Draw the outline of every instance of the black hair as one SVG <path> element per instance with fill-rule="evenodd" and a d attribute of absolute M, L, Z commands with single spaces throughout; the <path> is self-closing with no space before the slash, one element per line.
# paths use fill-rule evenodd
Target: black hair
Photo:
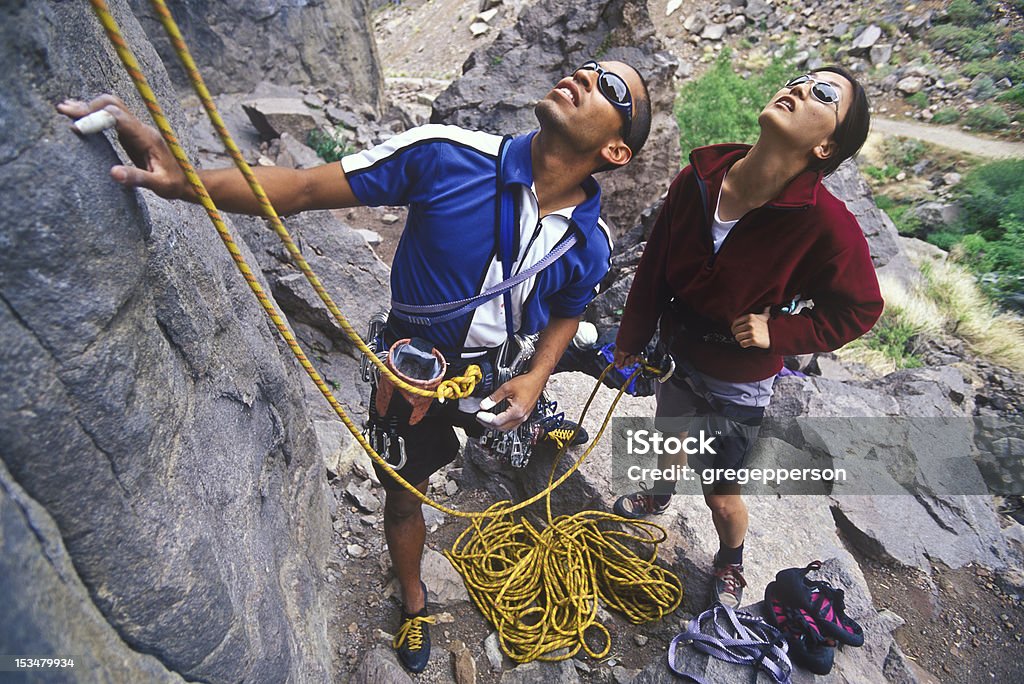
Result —
<path fill-rule="evenodd" d="M 834 172 L 842 162 L 856 155 L 866 140 L 870 125 L 870 107 L 865 90 L 849 70 L 839 65 L 831 65 L 812 70 L 816 72 L 832 72 L 845 78 L 852 86 L 853 98 L 845 116 L 839 123 L 833 137 L 838 149 L 828 158 L 812 163 L 809 168 L 821 171 L 827 176 Z"/>
<path fill-rule="evenodd" d="M 629 136 L 624 141 L 634 155 L 638 154 L 645 144 L 648 138 L 651 126 L 651 106 L 647 83 L 643 76 L 634 68 L 641 83 L 641 93 L 633 98 L 633 114 Z"/>
<path fill-rule="evenodd" d="M 644 146 L 650 133 L 652 116 L 650 99 L 647 82 L 637 69 L 631 66 L 641 82 L 641 93 L 632 93 L 632 118 L 628 139 L 625 135 L 625 120 L 620 130 L 624 142 L 631 151 L 634 158 Z M 601 172 L 615 169 L 625 165 L 606 163 L 594 172 Z"/>

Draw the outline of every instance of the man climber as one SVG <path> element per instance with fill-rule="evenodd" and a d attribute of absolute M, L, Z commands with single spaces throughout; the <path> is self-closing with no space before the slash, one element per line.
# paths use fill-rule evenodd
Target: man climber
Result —
<path fill-rule="evenodd" d="M 403 438 L 407 460 L 398 475 L 424 493 L 430 475 L 455 459 L 459 446 L 453 424 L 478 437 L 485 428 L 510 431 L 529 418 L 554 367 L 576 331 L 578 320 L 608 269 L 612 241 L 600 217 L 600 188 L 591 173 L 623 167 L 643 147 L 650 129 L 650 100 L 642 75 L 625 63 L 588 61 L 555 85 L 535 107 L 540 129 L 511 139 L 437 124 L 411 129 L 369 150 L 309 170 L 259 167 L 255 173 L 279 214 L 362 205 L 409 205 L 409 215 L 391 270 L 392 301 L 417 307 L 467 299 L 528 269 L 572 237 L 576 241 L 550 265 L 472 311 L 432 326 L 392 312 L 383 336 L 388 344 L 407 338 L 425 338 L 457 369 L 495 351 L 513 334 L 540 334 L 528 370 L 499 386 L 476 406 L 461 402 L 434 403 L 423 420 L 410 420 L 411 406 L 397 391 L 385 411 L 398 418 L 397 435 Z M 426 588 L 419 576 L 426 529 L 419 500 L 374 463 L 385 491 L 384 530 L 393 567 L 401 588 L 402 620 L 394 643 L 402 663 L 414 673 L 424 670 L 430 654 Z M 115 117 L 118 135 L 134 166 L 113 166 L 110 176 L 125 186 L 146 188 L 167 199 L 198 200 L 157 131 L 132 115 L 118 98 L 107 94 L 87 103 L 69 100 L 57 106 L 60 112 L 75 119 L 103 109 Z M 239 171 L 233 168 L 199 172 L 209 193 L 220 210 L 259 216 L 259 205 Z M 511 209 L 504 222 L 499 219 L 505 206 Z M 494 409 L 505 400 L 506 410 Z"/>

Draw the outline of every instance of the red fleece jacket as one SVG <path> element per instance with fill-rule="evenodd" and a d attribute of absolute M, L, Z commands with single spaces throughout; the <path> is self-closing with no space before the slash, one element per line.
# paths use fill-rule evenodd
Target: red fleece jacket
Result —
<path fill-rule="evenodd" d="M 769 377 L 781 370 L 784 355 L 834 350 L 867 332 L 882 313 L 883 304 L 867 244 L 857 221 L 844 205 L 821 185 L 821 173 L 808 171 L 795 178 L 776 199 L 745 214 L 733 228 L 716 255 L 712 249 L 711 224 L 720 188 L 727 170 L 750 149 L 745 145 L 717 145 L 695 149 L 690 156 L 691 165 L 682 170 L 673 182 L 647 244 L 630 291 L 617 338 L 617 348 L 633 354 L 642 351 L 653 336 L 659 320 L 673 299 L 706 326 L 690 325 L 691 333 L 673 335 L 673 352 L 710 376 L 732 382 L 751 382 Z M 797 297 L 814 301 L 814 307 L 797 315 L 777 314 L 769 320 L 770 349 L 746 348 L 714 341 L 694 330 L 721 332 L 719 339 L 731 339 L 731 322 L 743 314 L 763 312 L 766 307 L 782 305 Z"/>

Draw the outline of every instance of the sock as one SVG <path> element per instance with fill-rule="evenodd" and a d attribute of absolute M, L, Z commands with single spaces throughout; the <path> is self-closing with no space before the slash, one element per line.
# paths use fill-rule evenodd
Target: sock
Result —
<path fill-rule="evenodd" d="M 744 544 L 734 548 L 730 548 L 720 544 L 719 550 L 715 557 L 714 564 L 719 567 L 723 567 L 726 565 L 742 565 L 742 561 Z"/>

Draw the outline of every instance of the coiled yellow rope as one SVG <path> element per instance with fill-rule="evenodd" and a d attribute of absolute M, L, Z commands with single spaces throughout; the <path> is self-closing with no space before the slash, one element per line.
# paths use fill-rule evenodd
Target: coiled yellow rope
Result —
<path fill-rule="evenodd" d="M 552 520 L 549 494 L 576 471 L 601 438 L 630 378 L 619 392 L 588 450 L 556 481 L 553 468 L 547 489 L 518 504 L 502 501 L 481 512 L 456 511 L 431 500 L 402 479 L 370 446 L 312 365 L 285 322 L 249 268 L 213 202 L 185 154 L 104 0 L 89 0 L 156 125 L 247 283 L 293 354 L 358 443 L 379 464 L 420 501 L 449 514 L 474 521 L 447 555 L 462 575 L 479 608 L 499 631 L 503 650 L 520 663 L 534 659 L 559 660 L 571 657 L 582 648 L 595 657 L 601 657 L 611 648 L 608 630 L 596 620 L 598 597 L 636 623 L 659 618 L 678 607 L 681 597 L 681 585 L 677 577 L 654 564 L 657 544 L 665 539 L 664 530 L 648 522 L 629 522 L 635 532 L 625 532 L 609 526 L 627 521 L 607 513 L 585 512 Z M 479 370 L 443 383 L 435 392 L 426 392 L 401 381 L 374 355 L 337 308 L 297 248 L 225 127 L 180 33 L 163 0 L 151 1 L 216 129 L 288 251 L 344 331 L 389 381 L 412 393 L 444 399 L 468 396 L 479 379 Z M 548 525 L 541 533 L 525 522 L 515 527 L 510 515 L 546 497 Z M 599 651 L 585 643 L 586 631 L 597 630 L 605 644 Z M 628 547 L 627 542 L 653 545 L 649 557 L 641 559 Z M 610 365 L 598 381 L 580 417 L 582 421 Z"/>
<path fill-rule="evenodd" d="M 540 531 L 523 517 L 517 525 L 505 501 L 491 506 L 486 512 L 495 514 L 492 520 L 474 519 L 445 555 L 460 574 L 476 606 L 497 630 L 502 650 L 515 662 L 542 660 L 556 661 L 571 658 L 582 649 L 593 658 L 603 658 L 611 648 L 610 634 L 597 617 L 598 599 L 637 624 L 659 619 L 678 608 L 683 595 L 680 578 L 656 564 L 658 545 L 666 539 L 666 531 L 657 525 L 594 510 L 552 518 L 550 493 L 546 498 L 547 525 Z M 641 370 L 637 369 L 620 389 L 590 447 L 565 475 L 571 474 L 599 442 L 626 387 Z M 560 448 L 553 461 L 547 493 L 566 479 L 564 475 L 553 485 L 554 474 L 568 443 Z M 611 365 L 607 366 L 590 394 L 581 416 L 586 414 Z M 635 549 L 649 547 L 646 554 L 639 555 Z M 587 637 L 597 641 L 597 647 L 587 642 Z"/>

